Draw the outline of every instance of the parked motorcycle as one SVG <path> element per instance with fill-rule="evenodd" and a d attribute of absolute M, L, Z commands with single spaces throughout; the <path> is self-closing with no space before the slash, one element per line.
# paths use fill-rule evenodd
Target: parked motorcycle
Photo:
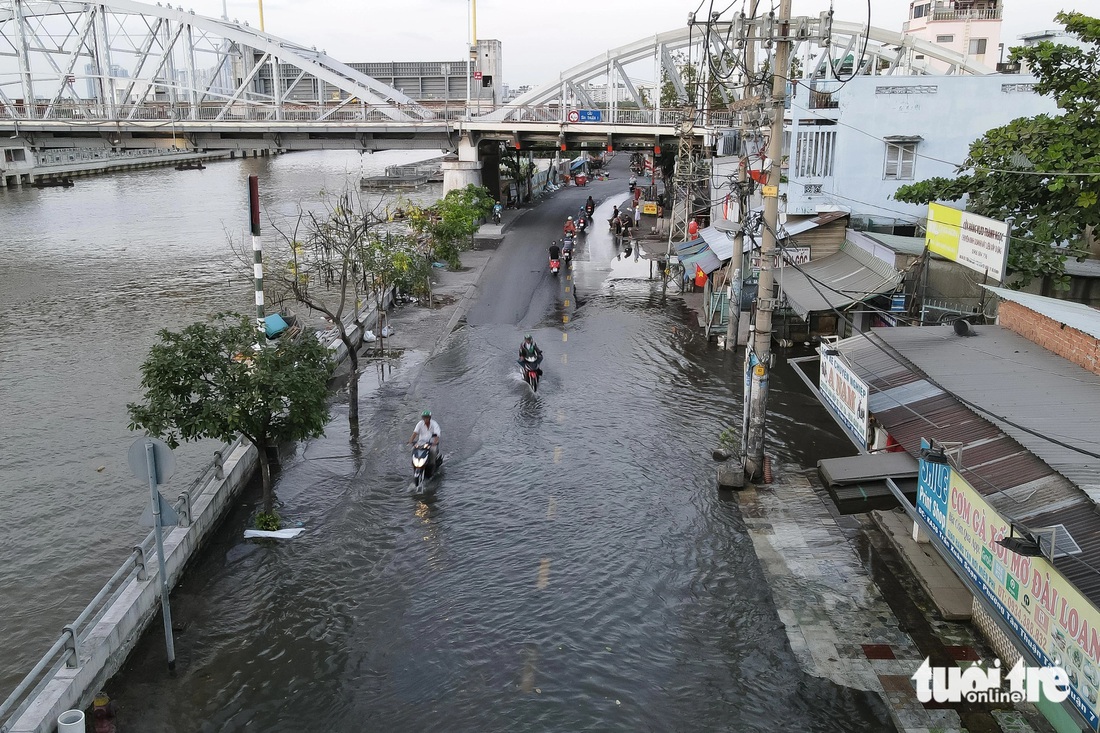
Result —
<path fill-rule="evenodd" d="M 423 493 L 426 481 L 432 479 L 442 463 L 442 455 L 438 456 L 435 462 L 430 460 L 431 452 L 431 445 L 425 441 L 414 445 L 412 456 L 413 478 L 412 488 L 415 493 Z"/>
<path fill-rule="evenodd" d="M 533 356 L 529 356 L 524 358 L 524 363 L 520 365 L 524 380 L 533 392 L 537 392 L 540 375 L 540 370 L 537 365 L 538 361 L 537 357 Z"/>

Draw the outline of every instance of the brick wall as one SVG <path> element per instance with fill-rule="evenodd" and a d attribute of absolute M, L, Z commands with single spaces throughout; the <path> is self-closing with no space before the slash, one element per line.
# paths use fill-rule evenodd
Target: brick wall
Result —
<path fill-rule="evenodd" d="M 1007 300 L 1000 300 L 998 316 L 998 323 L 1056 354 L 1096 374 L 1100 374 L 1100 342 L 1094 337 L 1035 312 L 1017 303 Z"/>

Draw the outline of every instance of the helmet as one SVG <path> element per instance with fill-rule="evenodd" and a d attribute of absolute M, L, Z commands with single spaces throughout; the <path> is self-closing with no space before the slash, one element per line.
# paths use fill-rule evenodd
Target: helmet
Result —
<path fill-rule="evenodd" d="M 423 411 L 421 416 L 424 417 L 431 417 L 431 411 L 427 409 Z"/>
<path fill-rule="evenodd" d="M 567 220 L 570 221 L 574 220 L 573 219 L 572 215 L 571 217 L 570 215 Z"/>
<path fill-rule="evenodd" d="M 529 341 L 532 340 L 532 335 L 528 333 L 524 336 L 525 341 Z"/>

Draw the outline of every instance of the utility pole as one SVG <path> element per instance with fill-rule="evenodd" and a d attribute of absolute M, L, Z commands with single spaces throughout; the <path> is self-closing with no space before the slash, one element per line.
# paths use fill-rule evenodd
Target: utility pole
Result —
<path fill-rule="evenodd" d="M 772 261 L 776 251 L 776 234 L 778 226 L 778 190 L 781 176 L 787 72 L 791 45 L 790 38 L 791 0 L 781 0 L 780 5 L 774 63 L 770 65 L 772 80 L 772 116 L 768 150 L 770 165 L 768 184 L 764 189 L 764 220 L 755 330 L 746 357 L 748 416 L 746 428 L 745 473 L 751 479 L 762 474 L 764 465 L 764 432 L 771 363 L 771 343 L 775 292 Z"/>
<path fill-rule="evenodd" d="M 734 351 L 737 346 L 741 305 L 745 231 L 748 221 L 747 212 L 749 199 L 748 192 L 748 167 L 746 142 L 748 135 L 750 116 L 755 120 L 759 115 L 749 115 L 748 109 L 743 109 L 740 114 L 740 127 L 738 179 L 738 214 L 740 223 L 735 240 L 734 257 L 728 270 L 733 277 L 726 283 L 729 296 L 725 345 L 726 350 Z M 753 81 L 755 62 L 755 26 L 752 22 L 744 24 L 746 34 L 745 51 L 745 85 L 742 99 L 747 101 L 752 99 L 755 92 Z M 759 0 L 752 0 L 748 18 L 754 21 L 758 10 Z"/>

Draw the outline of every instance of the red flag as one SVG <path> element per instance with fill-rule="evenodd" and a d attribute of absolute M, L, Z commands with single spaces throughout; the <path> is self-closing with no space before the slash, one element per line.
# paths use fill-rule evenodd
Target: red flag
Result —
<path fill-rule="evenodd" d="M 695 282 L 696 287 L 703 287 L 706 285 L 708 278 L 706 274 L 699 265 L 696 265 Z"/>

